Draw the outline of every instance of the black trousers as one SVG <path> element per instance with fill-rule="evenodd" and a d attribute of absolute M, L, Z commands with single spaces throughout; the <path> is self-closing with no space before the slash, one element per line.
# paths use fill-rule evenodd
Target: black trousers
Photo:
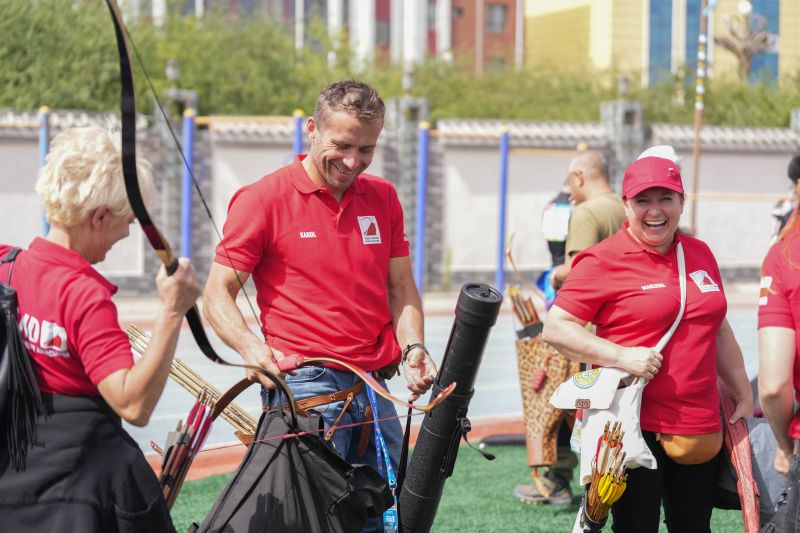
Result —
<path fill-rule="evenodd" d="M 657 469 L 652 470 L 641 467 L 629 470 L 626 492 L 612 507 L 613 523 L 612 530 L 616 533 L 657 533 L 659 528 L 661 505 L 663 500 L 666 527 L 670 533 L 710 533 L 710 524 L 720 459 L 719 454 L 709 462 L 697 465 L 681 465 L 669 458 L 655 438 L 655 432 L 642 431 L 644 438 L 657 461 Z"/>

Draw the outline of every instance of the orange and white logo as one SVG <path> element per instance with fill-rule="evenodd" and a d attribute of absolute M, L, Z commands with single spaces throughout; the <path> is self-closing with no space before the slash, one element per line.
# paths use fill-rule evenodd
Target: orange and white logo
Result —
<path fill-rule="evenodd" d="M 376 217 L 372 216 L 359 216 L 357 217 L 364 244 L 380 244 L 381 240 L 380 233 L 377 222 Z"/>
<path fill-rule="evenodd" d="M 715 291 L 719 292 L 720 290 L 718 284 L 712 280 L 707 272 L 703 270 L 699 270 L 690 274 L 691 279 L 695 282 L 698 287 L 703 293 Z"/>

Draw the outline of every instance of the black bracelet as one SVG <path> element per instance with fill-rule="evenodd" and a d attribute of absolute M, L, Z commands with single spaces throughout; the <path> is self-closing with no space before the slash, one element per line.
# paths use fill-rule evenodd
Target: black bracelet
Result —
<path fill-rule="evenodd" d="M 405 364 L 406 359 L 409 352 L 415 348 L 419 348 L 423 350 L 427 355 L 430 355 L 428 351 L 424 345 L 420 343 L 415 343 L 406 346 L 402 353 L 401 364 Z"/>

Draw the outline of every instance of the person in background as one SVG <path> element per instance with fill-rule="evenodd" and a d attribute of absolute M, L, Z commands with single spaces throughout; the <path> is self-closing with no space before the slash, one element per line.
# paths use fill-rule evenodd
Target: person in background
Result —
<path fill-rule="evenodd" d="M 779 202 L 773 210 L 771 214 L 776 220 L 772 241 L 776 241 L 780 232 L 786 225 L 788 221 L 798 204 L 798 200 L 800 197 L 800 185 L 798 185 L 800 178 L 800 155 L 795 155 L 788 166 L 787 174 L 792 183 L 790 187 L 792 197 L 786 200 Z"/>
<path fill-rule="evenodd" d="M 800 328 L 800 238 L 800 225 L 794 217 L 786 225 L 785 233 L 771 247 L 763 264 L 759 305 L 758 337 L 759 341 L 759 364 L 758 391 L 761 408 L 772 429 L 777 445 L 774 467 L 776 471 L 788 477 L 788 487 L 786 515 L 779 511 L 773 519 L 773 523 L 786 519 L 786 524 L 778 523 L 776 531 L 788 533 L 798 531 L 797 525 L 800 518 L 800 457 L 798 453 L 800 440 L 800 411 L 794 412 L 795 398 L 800 399 L 800 336 L 797 332 Z M 798 169 L 799 158 L 794 158 L 789 168 L 795 187 L 798 179 L 792 176 L 792 171 Z"/>
<path fill-rule="evenodd" d="M 142 358 L 135 365 L 127 335 L 119 326 L 116 307 L 111 297 L 118 290 L 91 266 L 104 260 L 113 245 L 127 236 L 135 217 L 125 192 L 119 136 L 99 127 L 68 129 L 54 139 L 36 185 L 50 228 L 46 238 L 35 238 L 28 248 L 18 253 L 12 269 L 8 262 L 0 266 L 0 280 L 17 290 L 21 336 L 31 358 L 48 417 L 39 417 L 36 445 L 28 450 L 25 471 L 17 472 L 0 456 L 0 526 L 16 532 L 67 531 L 95 532 L 128 531 L 175 532 L 174 526 L 157 478 L 139 448 L 122 427 L 121 419 L 139 427 L 146 425 L 160 397 L 169 373 L 184 315 L 195 303 L 201 292 L 189 259 L 179 258 L 177 271 L 169 277 L 162 265 L 155 280 L 160 302 L 151 339 Z M 157 199 L 150 164 L 137 157 L 138 182 L 146 204 L 152 207 Z M 6 256 L 14 247 L 0 244 L 0 257 Z M 0 454 L 8 454 L 1 445 Z"/>
<path fill-rule="evenodd" d="M 587 150 L 579 154 L 569 163 L 567 180 L 575 206 L 571 214 L 565 252 L 565 262 L 551 271 L 550 280 L 553 287 L 558 290 L 567 278 L 574 258 L 585 249 L 604 240 L 618 231 L 626 219 L 622 199 L 614 193 L 609 184 L 609 171 L 604 157 L 598 152 Z"/>

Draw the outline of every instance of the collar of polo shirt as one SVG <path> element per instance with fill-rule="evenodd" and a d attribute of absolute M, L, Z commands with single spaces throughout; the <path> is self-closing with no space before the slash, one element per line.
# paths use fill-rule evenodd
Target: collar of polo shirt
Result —
<path fill-rule="evenodd" d="M 629 232 L 630 223 L 626 219 L 623 223 L 622 229 L 620 231 L 624 234 L 623 238 L 617 239 L 617 243 L 624 254 L 630 254 L 642 252 L 657 253 L 655 254 L 661 255 L 660 253 L 644 245 L 635 239 Z M 682 236 L 676 231 L 674 234 L 674 241 L 665 255 L 670 255 L 681 240 Z"/>
<path fill-rule="evenodd" d="M 288 168 L 290 172 L 292 184 L 302 194 L 311 194 L 320 191 L 328 192 L 327 189 L 320 187 L 313 182 L 303 167 L 302 162 L 309 155 L 297 155 L 293 163 Z M 354 194 L 362 194 L 364 191 L 358 176 L 347 190 L 352 190 Z"/>

